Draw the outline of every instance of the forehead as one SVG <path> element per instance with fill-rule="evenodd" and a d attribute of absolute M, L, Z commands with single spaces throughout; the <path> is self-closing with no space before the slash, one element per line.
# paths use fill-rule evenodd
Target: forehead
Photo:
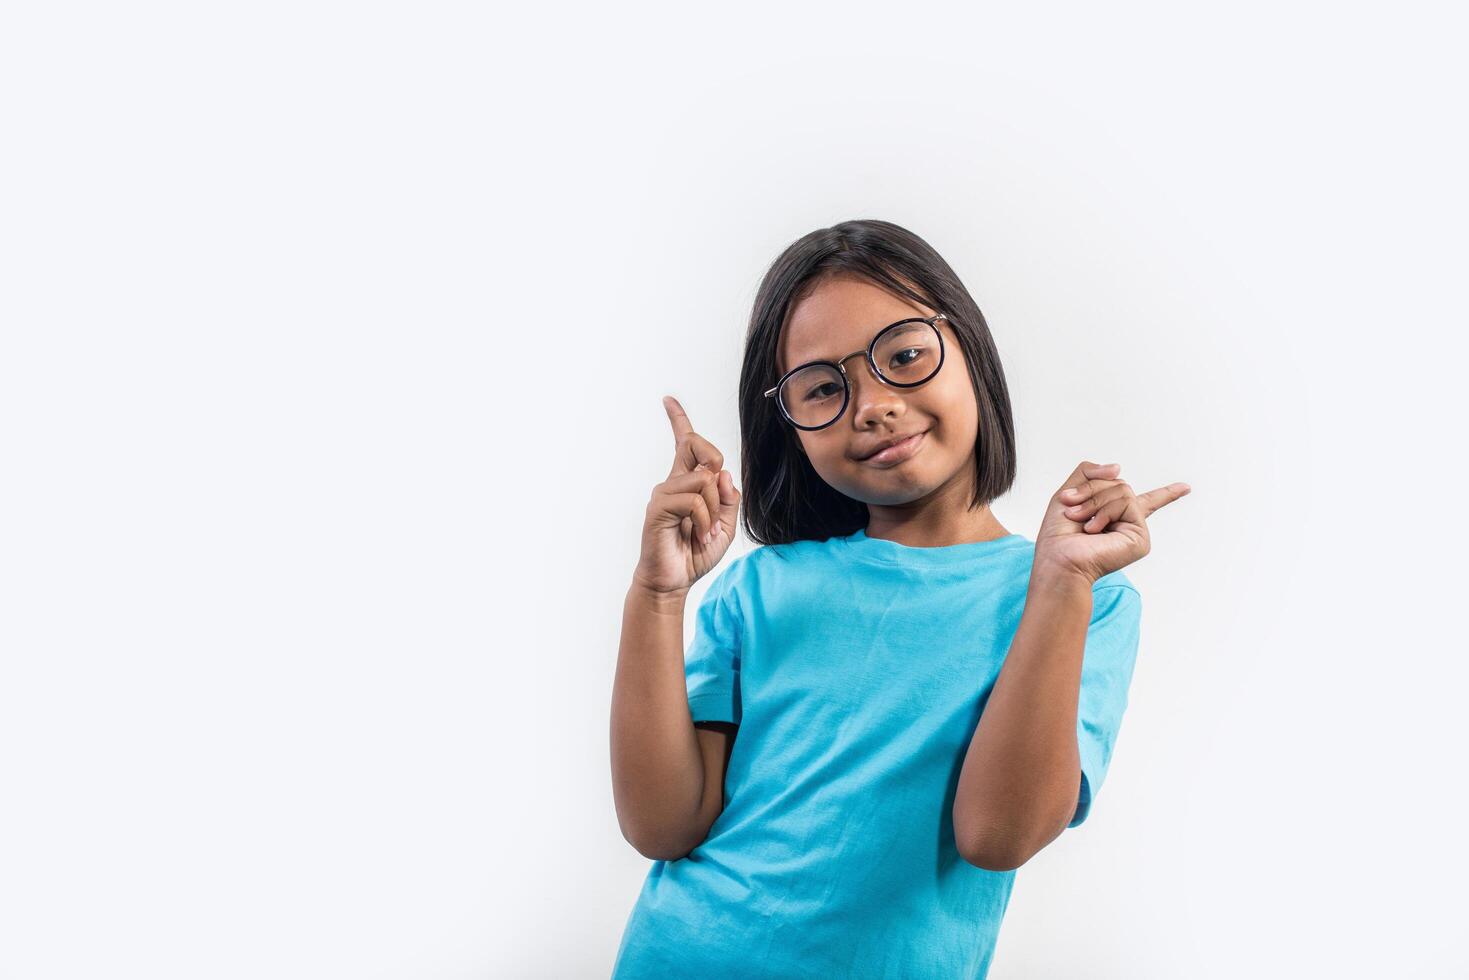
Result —
<path fill-rule="evenodd" d="M 896 321 L 911 317 L 933 315 L 936 311 L 906 299 L 864 280 L 849 278 L 840 278 L 822 282 L 793 307 L 779 339 L 778 356 L 780 370 L 784 371 L 795 365 L 822 359 L 834 360 L 853 351 L 864 349 L 878 330 Z"/>

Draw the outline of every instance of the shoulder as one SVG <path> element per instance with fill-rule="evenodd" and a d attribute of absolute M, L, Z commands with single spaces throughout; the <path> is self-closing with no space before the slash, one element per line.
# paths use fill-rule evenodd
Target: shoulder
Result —
<path fill-rule="evenodd" d="M 760 561 L 759 553 L 765 549 L 761 547 L 750 551 L 736 555 L 727 554 L 722 564 L 708 576 L 708 585 L 705 593 L 706 601 L 737 601 L 737 594 L 742 591 L 748 592 L 754 577 L 754 571 Z"/>
<path fill-rule="evenodd" d="M 818 567 L 825 568 L 832 557 L 830 542 L 802 540 L 778 545 L 757 545 L 738 555 L 728 556 L 711 581 L 709 591 L 736 603 L 743 597 L 754 600 L 762 588 L 781 588 L 792 574 L 798 577 Z"/>
<path fill-rule="evenodd" d="M 747 593 L 757 589 L 760 577 L 760 570 L 764 564 L 771 560 L 771 546 L 760 545 L 740 554 L 728 557 L 711 586 L 711 590 L 718 589 L 722 594 Z"/>
<path fill-rule="evenodd" d="M 1093 584 L 1093 592 L 1094 600 L 1117 590 L 1126 590 L 1131 593 L 1133 598 L 1141 596 L 1134 583 L 1125 575 L 1123 570 L 1120 569 L 1102 576 Z"/>
<path fill-rule="evenodd" d="M 1094 583 L 1092 594 L 1093 599 L 1089 630 L 1094 631 L 1123 632 L 1135 632 L 1140 622 L 1142 609 L 1140 593 L 1134 584 L 1120 570 L 1103 576 Z"/>

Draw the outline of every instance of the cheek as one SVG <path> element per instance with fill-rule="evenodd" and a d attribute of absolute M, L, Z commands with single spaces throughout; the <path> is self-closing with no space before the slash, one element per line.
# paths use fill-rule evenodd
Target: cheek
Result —
<path fill-rule="evenodd" d="M 947 390 L 935 393 L 943 395 L 941 400 L 936 400 L 932 416 L 933 425 L 930 437 L 935 439 L 935 448 L 941 448 L 945 456 L 967 456 L 974 446 L 978 433 L 978 418 L 976 401 L 965 377 L 963 386 L 957 386 L 959 390 Z"/>
<path fill-rule="evenodd" d="M 815 432 L 813 433 L 804 433 L 797 437 L 797 444 L 800 451 L 814 467 L 829 467 L 839 464 L 845 453 L 844 445 L 833 438 L 829 438 L 830 432 Z"/>
<path fill-rule="evenodd" d="M 978 413 L 977 400 L 972 386 L 966 373 L 962 369 L 947 377 L 945 386 L 942 392 L 944 410 L 943 417 L 946 427 L 952 430 L 968 430 L 972 434 L 977 427 Z"/>
<path fill-rule="evenodd" d="M 950 420 L 950 427 L 953 438 L 966 440 L 972 443 L 977 433 L 978 427 L 978 419 L 976 407 L 972 401 L 965 404 L 955 412 Z"/>

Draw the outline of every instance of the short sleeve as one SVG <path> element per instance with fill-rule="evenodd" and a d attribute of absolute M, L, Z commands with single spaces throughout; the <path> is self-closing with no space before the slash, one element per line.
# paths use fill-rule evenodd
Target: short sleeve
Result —
<path fill-rule="evenodd" d="M 1079 696 L 1077 728 L 1081 775 L 1078 805 L 1068 828 L 1077 827 L 1086 819 L 1105 778 L 1126 706 L 1139 643 L 1141 603 L 1139 592 L 1128 584 L 1097 589 L 1093 596 L 1093 609 L 1085 643 Z"/>
<path fill-rule="evenodd" d="M 692 721 L 709 721 L 740 722 L 739 674 L 742 626 L 737 596 L 734 589 L 736 562 L 727 567 L 707 589 L 697 610 L 693 638 L 685 653 L 685 676 Z"/>

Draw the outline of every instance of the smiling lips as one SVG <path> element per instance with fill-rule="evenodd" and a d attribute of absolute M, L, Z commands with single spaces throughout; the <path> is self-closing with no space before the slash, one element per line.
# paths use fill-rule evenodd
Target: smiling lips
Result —
<path fill-rule="evenodd" d="M 895 464 L 911 457 L 919 448 L 926 434 L 926 431 L 912 435 L 884 448 L 870 456 L 860 459 L 860 462 L 882 466 Z"/>

